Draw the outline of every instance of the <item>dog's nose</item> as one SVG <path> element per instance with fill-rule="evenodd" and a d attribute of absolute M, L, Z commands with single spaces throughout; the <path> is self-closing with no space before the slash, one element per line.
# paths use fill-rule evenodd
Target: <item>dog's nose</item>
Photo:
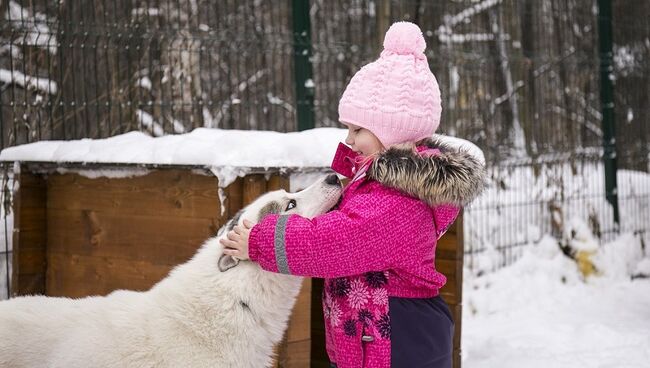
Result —
<path fill-rule="evenodd" d="M 341 183 L 337 175 L 335 174 L 330 174 L 332 175 L 328 175 L 325 179 L 325 183 L 329 185 L 340 185 Z"/>

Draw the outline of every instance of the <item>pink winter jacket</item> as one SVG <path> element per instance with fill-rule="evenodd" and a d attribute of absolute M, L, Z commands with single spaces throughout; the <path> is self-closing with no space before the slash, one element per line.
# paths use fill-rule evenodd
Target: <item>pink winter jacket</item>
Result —
<path fill-rule="evenodd" d="M 334 171 L 351 178 L 358 169 L 359 174 L 344 190 L 342 200 L 334 210 L 310 220 L 296 215 L 268 215 L 252 229 L 249 239 L 249 257 L 267 271 L 326 279 L 323 302 L 326 333 L 326 344 L 329 357 L 339 368 L 390 367 L 390 340 L 389 297 L 426 298 L 436 296 L 446 281 L 445 276 L 436 271 L 434 264 L 436 243 L 455 219 L 461 206 L 472 200 L 483 187 L 483 166 L 467 153 L 446 147 L 432 140 L 424 140 L 416 151 L 395 145 L 364 167 L 354 165 L 354 152 L 341 143 L 332 164 Z"/>

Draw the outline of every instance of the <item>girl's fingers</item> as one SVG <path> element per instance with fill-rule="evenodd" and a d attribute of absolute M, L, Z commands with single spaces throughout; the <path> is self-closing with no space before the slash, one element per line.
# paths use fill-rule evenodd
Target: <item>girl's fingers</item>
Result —
<path fill-rule="evenodd" d="M 243 224 L 247 229 L 251 229 L 254 225 L 252 222 L 246 219 L 243 220 Z"/>
<path fill-rule="evenodd" d="M 229 231 L 227 235 L 227 239 L 234 241 L 235 241 L 239 238 L 238 234 L 233 231 Z"/>
<path fill-rule="evenodd" d="M 227 255 L 234 256 L 240 256 L 240 252 L 238 250 L 232 249 L 224 249 L 223 253 Z"/>
<path fill-rule="evenodd" d="M 221 239 L 220 242 L 223 246 L 230 248 L 238 249 L 239 246 L 238 243 L 231 240 L 225 239 Z"/>

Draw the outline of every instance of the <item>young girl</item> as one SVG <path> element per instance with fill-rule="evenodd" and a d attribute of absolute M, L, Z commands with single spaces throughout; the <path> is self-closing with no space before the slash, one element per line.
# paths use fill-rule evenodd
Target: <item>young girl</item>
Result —
<path fill-rule="evenodd" d="M 365 66 L 354 75 L 342 96 L 339 106 L 339 120 L 348 127 L 347 146 L 339 144 L 331 169 L 351 179 L 337 208 L 311 220 L 295 215 L 269 215 L 251 229 L 251 223 L 236 227 L 223 242 L 225 253 L 244 259 L 249 258 L 268 271 L 325 279 L 323 306 L 326 328 L 326 347 L 333 367 L 343 368 L 424 367 L 451 367 L 454 325 L 448 307 L 438 294 L 446 279 L 434 266 L 436 243 L 455 219 L 461 207 L 476 197 L 483 187 L 484 167 L 468 153 L 443 146 L 431 138 L 439 123 L 441 110 L 440 91 L 423 52 L 426 45 L 419 27 L 412 23 L 401 22 L 392 25 L 385 36 L 384 49 L 379 59 Z"/>

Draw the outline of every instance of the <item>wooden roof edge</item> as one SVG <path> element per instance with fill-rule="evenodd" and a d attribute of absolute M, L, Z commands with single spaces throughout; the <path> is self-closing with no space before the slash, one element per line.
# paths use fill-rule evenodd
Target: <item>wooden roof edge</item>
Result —
<path fill-rule="evenodd" d="M 198 164 L 167 164 L 145 163 L 94 162 L 64 162 L 42 161 L 25 161 L 5 160 L 0 162 L 0 165 L 10 165 L 18 162 L 25 167 L 28 171 L 37 172 L 51 172 L 59 169 L 82 170 L 110 170 L 133 169 L 143 169 L 148 170 L 171 169 L 202 170 L 207 173 L 211 173 L 213 169 L 223 168 L 228 166 L 217 166 Z M 289 174 L 297 172 L 309 173 L 316 172 L 328 172 L 333 171 L 328 167 L 307 166 L 303 167 L 292 166 L 278 167 L 257 167 L 235 166 L 239 168 L 245 169 L 251 174 L 259 174 L 274 173 Z"/>

